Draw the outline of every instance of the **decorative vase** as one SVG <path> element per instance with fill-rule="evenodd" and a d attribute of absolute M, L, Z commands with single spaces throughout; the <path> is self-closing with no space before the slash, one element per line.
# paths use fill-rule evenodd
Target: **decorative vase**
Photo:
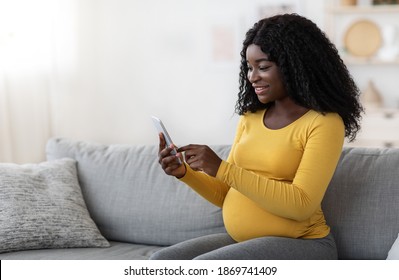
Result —
<path fill-rule="evenodd" d="M 342 6 L 355 6 L 357 4 L 357 0 L 342 0 L 340 1 Z"/>
<path fill-rule="evenodd" d="M 376 88 L 373 81 L 371 80 L 370 79 L 366 88 L 361 94 L 361 101 L 365 108 L 379 108 L 383 106 L 383 99 L 381 95 L 377 89 Z"/>
<path fill-rule="evenodd" d="M 382 36 L 384 41 L 384 45 L 380 48 L 379 53 L 378 57 L 382 60 L 389 61 L 396 59 L 399 55 L 399 42 L 395 25 L 386 25 L 382 27 Z"/>

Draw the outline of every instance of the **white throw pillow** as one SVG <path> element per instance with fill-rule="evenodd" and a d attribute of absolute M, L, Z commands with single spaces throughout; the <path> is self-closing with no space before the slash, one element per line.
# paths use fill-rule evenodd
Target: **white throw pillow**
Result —
<path fill-rule="evenodd" d="M 398 236 L 394 243 L 393 244 L 388 254 L 387 260 L 399 260 L 399 233 Z"/>
<path fill-rule="evenodd" d="M 0 162 L 0 253 L 23 250 L 54 248 L 93 247 L 108 247 L 109 243 L 101 234 L 90 216 L 83 198 L 77 176 L 76 161 L 72 159 L 61 159 L 37 164 L 28 164 L 20 165 Z"/>

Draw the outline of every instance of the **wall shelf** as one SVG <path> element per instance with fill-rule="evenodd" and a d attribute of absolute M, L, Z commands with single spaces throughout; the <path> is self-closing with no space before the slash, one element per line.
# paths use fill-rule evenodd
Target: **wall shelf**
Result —
<path fill-rule="evenodd" d="M 357 136 L 357 139 L 352 143 L 346 143 L 345 146 L 357 146 L 380 147 L 399 147 L 399 109 L 378 108 L 368 109 L 366 107 L 366 112 L 362 119 L 361 130 Z"/>
<path fill-rule="evenodd" d="M 377 58 L 372 57 L 372 58 L 357 57 L 346 55 L 342 55 L 342 57 L 345 63 L 349 65 L 365 65 L 363 66 L 370 65 L 375 65 L 375 66 L 379 65 L 384 66 L 384 65 L 389 66 L 389 65 L 398 66 L 399 64 L 399 58 L 398 58 L 391 60 L 384 60 Z"/>
<path fill-rule="evenodd" d="M 330 7 L 327 11 L 331 13 L 342 14 L 364 14 L 393 13 L 399 13 L 399 5 L 375 5 L 371 6 L 342 6 Z"/>
<path fill-rule="evenodd" d="M 379 49 L 368 57 L 358 56 L 353 55 L 345 44 L 345 36 L 351 26 L 355 23 L 361 21 L 368 20 L 376 24 L 380 29 L 382 37 L 383 28 L 387 26 L 395 26 L 398 38 L 399 36 L 399 5 L 341 6 L 338 0 L 330 0 L 330 6 L 326 9 L 327 15 L 327 33 L 332 42 L 335 44 L 344 62 L 353 76 L 355 81 L 364 94 L 367 89 L 367 85 L 371 80 L 375 85 L 382 98 L 382 107 L 371 109 L 368 104 L 362 104 L 366 107 L 366 113 L 363 117 L 361 123 L 361 130 L 355 142 L 351 143 L 346 143 L 347 146 L 392 147 L 399 147 L 399 92 L 397 88 L 396 83 L 399 71 L 399 55 L 388 60 L 381 58 L 385 57 L 381 53 L 386 42 L 383 37 L 382 44 Z M 368 40 L 364 40 L 364 44 Z"/>
<path fill-rule="evenodd" d="M 340 53 L 343 59 L 348 65 L 367 66 L 399 65 L 399 56 L 393 57 L 391 60 L 381 59 L 382 57 L 378 51 L 369 57 L 353 56 L 349 53 L 345 44 L 345 35 L 348 29 L 355 23 L 361 21 L 368 20 L 375 23 L 381 29 L 381 36 L 383 36 L 382 29 L 388 25 L 396 27 L 397 36 L 399 37 L 399 4 L 391 5 L 377 5 L 361 6 L 357 5 L 351 6 L 343 6 L 339 4 L 339 1 L 331 1 L 330 6 L 326 9 L 327 15 L 326 30 L 329 37 L 336 46 Z M 384 44 L 385 38 L 382 38 L 382 44 Z"/>

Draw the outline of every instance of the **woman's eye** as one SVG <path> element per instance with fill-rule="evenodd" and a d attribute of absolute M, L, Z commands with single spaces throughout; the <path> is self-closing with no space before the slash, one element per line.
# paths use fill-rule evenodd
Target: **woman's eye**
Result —
<path fill-rule="evenodd" d="M 260 66 L 259 69 L 261 71 L 265 71 L 269 69 L 271 67 L 269 66 Z"/>

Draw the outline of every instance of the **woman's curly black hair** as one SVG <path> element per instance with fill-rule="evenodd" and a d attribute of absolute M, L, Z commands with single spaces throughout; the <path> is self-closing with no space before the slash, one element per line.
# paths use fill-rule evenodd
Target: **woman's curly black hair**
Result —
<path fill-rule="evenodd" d="M 274 62 L 279 68 L 288 94 L 296 104 L 323 113 L 334 112 L 339 114 L 343 120 L 345 127 L 345 135 L 350 141 L 354 140 L 360 128 L 360 121 L 363 108 L 359 101 L 359 90 L 334 45 L 318 27 L 314 22 L 296 14 L 285 14 L 263 19 L 256 23 L 246 34 L 241 53 L 241 58 L 238 100 L 236 104 L 236 112 L 240 115 L 269 107 L 272 104 L 262 104 L 258 99 L 247 77 L 248 69 L 246 57 L 246 51 L 249 45 L 254 44 L 259 46 L 264 53 L 268 55 L 269 60 Z"/>

